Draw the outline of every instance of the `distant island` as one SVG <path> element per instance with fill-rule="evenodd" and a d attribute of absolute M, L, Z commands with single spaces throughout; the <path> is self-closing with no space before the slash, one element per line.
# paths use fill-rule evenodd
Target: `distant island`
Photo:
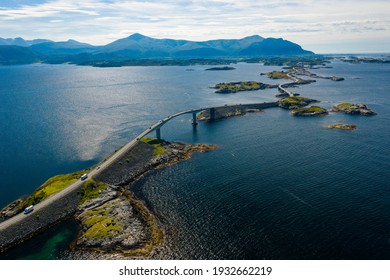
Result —
<path fill-rule="evenodd" d="M 223 71 L 234 70 L 237 68 L 226 66 L 222 66 L 224 67 L 214 67 L 206 69 L 204 70 L 209 71 Z"/>
<path fill-rule="evenodd" d="M 288 56 L 295 56 L 314 55 L 313 52 L 305 50 L 297 44 L 280 38 L 266 38 L 256 35 L 250 36 L 240 39 L 224 39 L 199 42 L 185 40 L 163 39 L 156 39 L 136 33 L 130 36 L 113 42 L 103 46 L 95 46 L 73 40 L 62 42 L 56 42 L 44 39 L 26 40 L 21 38 L 11 39 L 0 38 L 0 65 L 6 65 L 40 63 L 58 64 L 69 63 L 80 65 L 88 65 L 100 67 L 114 67 L 136 65 L 191 65 L 187 61 L 201 59 L 219 61 L 223 60 L 223 63 L 210 63 L 214 64 L 228 64 L 232 60 L 237 61 L 243 59 L 254 59 L 258 62 L 258 57 Z"/>
<path fill-rule="evenodd" d="M 273 88 L 277 87 L 275 86 L 254 81 L 242 81 L 240 82 L 235 82 L 221 83 L 217 84 L 213 87 L 211 88 L 218 89 L 214 92 L 217 93 L 235 93 L 241 91 L 246 91 L 263 90 L 267 88 Z"/>

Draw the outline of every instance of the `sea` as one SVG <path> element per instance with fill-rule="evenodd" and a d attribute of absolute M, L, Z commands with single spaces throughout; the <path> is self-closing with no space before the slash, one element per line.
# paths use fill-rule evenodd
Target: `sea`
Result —
<path fill-rule="evenodd" d="M 390 64 L 350 64 L 334 59 L 326 68 L 310 70 L 317 74 L 345 77 L 344 81 L 339 82 L 323 79 L 311 84 L 291 89 L 302 96 L 320 100 L 319 105 L 329 109 L 335 104 L 344 102 L 365 104 L 378 114 L 374 116 L 347 115 L 333 112 L 324 117 L 293 117 L 288 110 L 275 108 L 211 123 L 201 123 L 194 129 L 189 115 L 179 116 L 162 127 L 161 134 L 166 141 L 218 144 L 217 151 L 193 155 L 191 159 L 148 174 L 132 186 L 135 193 L 156 216 L 166 229 L 165 252 L 161 258 L 177 259 L 390 259 Z M 211 87 L 217 83 L 239 81 L 260 81 L 273 84 L 284 82 L 259 75 L 282 67 L 240 63 L 232 71 L 204 71 L 211 66 L 175 66 L 98 68 L 86 66 L 38 64 L 0 67 L 0 208 L 20 197 L 26 196 L 53 175 L 67 173 L 94 165 L 158 120 L 179 111 L 210 106 L 275 101 L 276 89 L 217 95 Z M 58 224 L 40 235 L 0 255 L 0 259 L 63 259 L 73 255 L 69 247 L 77 234 L 78 222 L 70 220 Z M 352 131 L 325 129 L 326 125 L 336 123 L 354 124 L 358 127 Z"/>

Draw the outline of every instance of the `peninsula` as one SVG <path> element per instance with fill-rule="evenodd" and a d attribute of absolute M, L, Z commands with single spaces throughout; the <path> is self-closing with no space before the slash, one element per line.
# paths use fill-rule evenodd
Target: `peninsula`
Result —
<path fill-rule="evenodd" d="M 83 170 L 67 175 L 59 175 L 50 179 L 33 193 L 28 199 L 24 201 L 24 205 L 31 203 L 33 199 L 39 197 L 40 201 L 39 205 L 49 200 L 53 195 L 42 198 L 38 195 L 54 181 L 58 184 L 66 185 L 63 189 L 69 191 L 59 199 L 46 204 L 43 208 L 36 208 L 31 214 L 25 215 L 23 220 L 19 220 L 17 224 L 0 229 L 0 252 L 23 241 L 49 227 L 52 223 L 69 216 L 75 216 L 81 225 L 81 230 L 74 244 L 78 244 L 72 249 L 82 251 L 95 251 L 101 253 L 120 253 L 127 256 L 148 256 L 156 246 L 161 245 L 163 238 L 163 233 L 158 222 L 151 212 L 136 198 L 131 190 L 131 184 L 150 171 L 171 165 L 190 158 L 194 152 L 208 152 L 216 149 L 217 145 L 171 143 L 155 138 L 143 138 L 130 150 L 120 154 L 111 164 L 104 168 L 101 167 L 106 161 L 94 168 L 103 170 L 84 182 L 77 189 L 69 190 L 69 179 L 79 175 L 84 172 L 91 174 L 91 170 Z M 17 206 L 14 215 L 23 208 Z M 59 190 L 57 194 L 63 193 Z"/>

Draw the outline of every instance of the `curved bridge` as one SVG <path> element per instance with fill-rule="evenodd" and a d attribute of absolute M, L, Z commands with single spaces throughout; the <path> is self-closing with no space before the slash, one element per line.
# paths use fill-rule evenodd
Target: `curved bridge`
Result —
<path fill-rule="evenodd" d="M 221 112 L 225 113 L 231 110 L 265 109 L 271 107 L 277 107 L 276 102 L 265 102 L 263 103 L 244 104 L 230 105 L 226 105 L 218 107 L 210 107 L 188 110 L 176 113 L 160 120 L 153 124 L 112 155 L 90 170 L 87 177 L 93 178 L 99 174 L 131 150 L 138 143 L 140 139 L 152 132 L 156 131 L 157 138 L 161 138 L 161 127 L 172 119 L 185 114 L 192 114 L 193 121 L 192 125 L 197 125 L 197 112 L 207 111 L 209 120 L 212 121 L 221 117 Z M 39 224 L 35 223 L 35 226 L 31 226 L 31 221 L 35 218 L 30 214 L 25 215 L 23 212 L 1 223 L 0 224 L 0 252 L 7 248 L 13 244 L 17 244 L 20 240 L 32 235 L 36 232 L 45 227 L 56 222 L 63 217 L 56 218 L 56 220 L 50 220 L 40 221 Z M 80 179 L 59 192 L 48 197 L 48 198 L 34 206 L 34 213 L 46 211 L 50 211 L 59 205 L 61 201 L 67 197 L 70 193 L 74 193 L 80 191 L 84 182 Z M 73 210 L 76 211 L 78 205 L 75 205 Z M 24 226 L 30 221 L 30 226 Z M 60 211 L 63 209 L 57 209 Z M 66 216 L 65 212 L 63 215 Z"/>

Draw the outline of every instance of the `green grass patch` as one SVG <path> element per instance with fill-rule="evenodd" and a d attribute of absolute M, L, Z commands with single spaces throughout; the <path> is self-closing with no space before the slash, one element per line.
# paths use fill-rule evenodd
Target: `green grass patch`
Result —
<path fill-rule="evenodd" d="M 348 108 L 353 106 L 353 104 L 349 103 L 343 103 L 335 105 L 338 107 L 341 107 Z"/>
<path fill-rule="evenodd" d="M 80 204 L 83 204 L 84 202 L 95 198 L 98 197 L 102 190 L 104 190 L 107 186 L 107 184 L 103 182 L 99 182 L 97 183 L 92 179 L 88 179 L 83 185 L 81 192 Z"/>
<path fill-rule="evenodd" d="M 42 185 L 37 189 L 27 198 L 23 204 L 22 209 L 30 205 L 34 205 L 42 201 L 51 195 L 57 193 L 78 180 L 82 174 L 86 172 L 85 170 L 81 170 L 69 174 L 65 174 L 57 175 L 49 179 Z"/>
<path fill-rule="evenodd" d="M 154 146 L 155 150 L 154 151 L 154 155 L 157 156 L 164 154 L 165 150 L 166 149 L 162 146 L 165 142 L 164 140 L 155 138 L 141 138 L 140 141 Z"/>
<path fill-rule="evenodd" d="M 296 113 L 313 113 L 321 111 L 325 111 L 327 110 L 319 106 L 310 106 L 312 107 L 304 108 L 295 109 L 291 112 Z"/>
<path fill-rule="evenodd" d="M 85 224 L 90 227 L 89 228 L 86 232 L 86 234 L 85 234 L 87 238 L 102 238 L 107 237 L 114 236 L 121 232 L 123 228 L 121 224 L 119 223 L 113 218 L 106 216 L 97 216 L 85 221 Z"/>
<path fill-rule="evenodd" d="M 109 204 L 107 208 L 103 206 L 87 211 L 87 213 L 90 218 L 82 221 L 88 228 L 85 234 L 87 238 L 103 238 L 118 235 L 123 229 L 123 225 L 114 218 L 110 216 L 110 208 L 113 204 Z"/>
<path fill-rule="evenodd" d="M 305 102 L 310 99 L 304 97 L 294 96 L 295 97 L 291 97 L 285 98 L 279 101 L 282 106 L 302 106 L 306 104 Z"/>

